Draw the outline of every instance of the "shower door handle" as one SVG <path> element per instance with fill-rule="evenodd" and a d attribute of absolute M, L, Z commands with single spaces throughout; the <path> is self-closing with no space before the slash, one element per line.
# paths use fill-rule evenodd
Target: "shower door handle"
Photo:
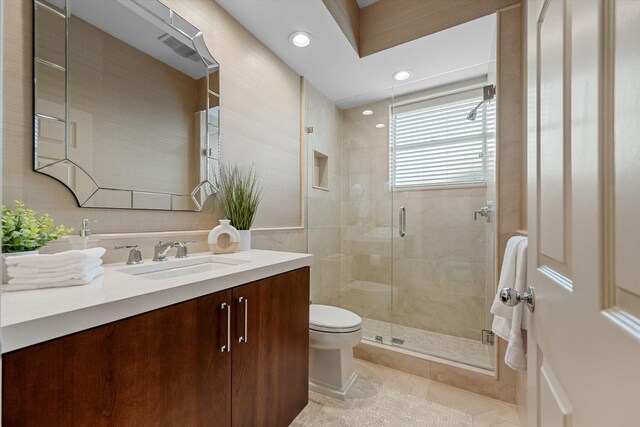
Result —
<path fill-rule="evenodd" d="M 404 207 L 401 207 L 399 213 L 399 233 L 400 237 L 404 237 L 406 234 L 406 211 Z"/>

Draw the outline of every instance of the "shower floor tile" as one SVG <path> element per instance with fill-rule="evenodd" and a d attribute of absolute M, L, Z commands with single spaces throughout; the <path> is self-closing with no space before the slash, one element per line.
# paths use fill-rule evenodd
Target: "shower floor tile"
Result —
<path fill-rule="evenodd" d="M 489 370 L 494 370 L 493 347 L 485 345 L 479 341 L 437 333 L 401 325 L 393 325 L 389 323 L 366 318 L 363 318 L 363 339 L 390 345 L 400 348 L 449 360 Z"/>

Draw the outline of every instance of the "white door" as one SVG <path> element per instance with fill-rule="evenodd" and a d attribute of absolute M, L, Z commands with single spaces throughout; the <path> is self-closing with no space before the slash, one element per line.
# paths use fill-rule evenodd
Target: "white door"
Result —
<path fill-rule="evenodd" d="M 536 293 L 536 306 L 529 335 L 529 426 L 620 427 L 640 426 L 640 0 L 530 0 L 527 5 L 528 81 L 529 236 L 530 240 L 529 280 Z"/>

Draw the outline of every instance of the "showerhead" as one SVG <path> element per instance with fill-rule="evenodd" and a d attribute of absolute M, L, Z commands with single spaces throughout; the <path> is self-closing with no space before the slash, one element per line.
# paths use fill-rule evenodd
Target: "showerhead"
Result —
<path fill-rule="evenodd" d="M 467 116 L 466 115 L 467 120 L 473 121 L 476 119 L 477 113 L 477 111 L 478 107 L 482 104 L 480 104 L 477 106 L 469 112 Z"/>

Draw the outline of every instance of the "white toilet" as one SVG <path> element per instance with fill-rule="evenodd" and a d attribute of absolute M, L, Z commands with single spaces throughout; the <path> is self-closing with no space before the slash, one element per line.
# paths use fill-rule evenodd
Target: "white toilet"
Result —
<path fill-rule="evenodd" d="M 347 393 L 356 380 L 357 376 L 354 369 L 352 348 L 362 339 L 362 321 L 361 317 L 347 310 L 331 306 L 312 304 L 310 308 L 310 357 L 309 388 L 313 391 L 332 397 L 344 400 Z"/>

